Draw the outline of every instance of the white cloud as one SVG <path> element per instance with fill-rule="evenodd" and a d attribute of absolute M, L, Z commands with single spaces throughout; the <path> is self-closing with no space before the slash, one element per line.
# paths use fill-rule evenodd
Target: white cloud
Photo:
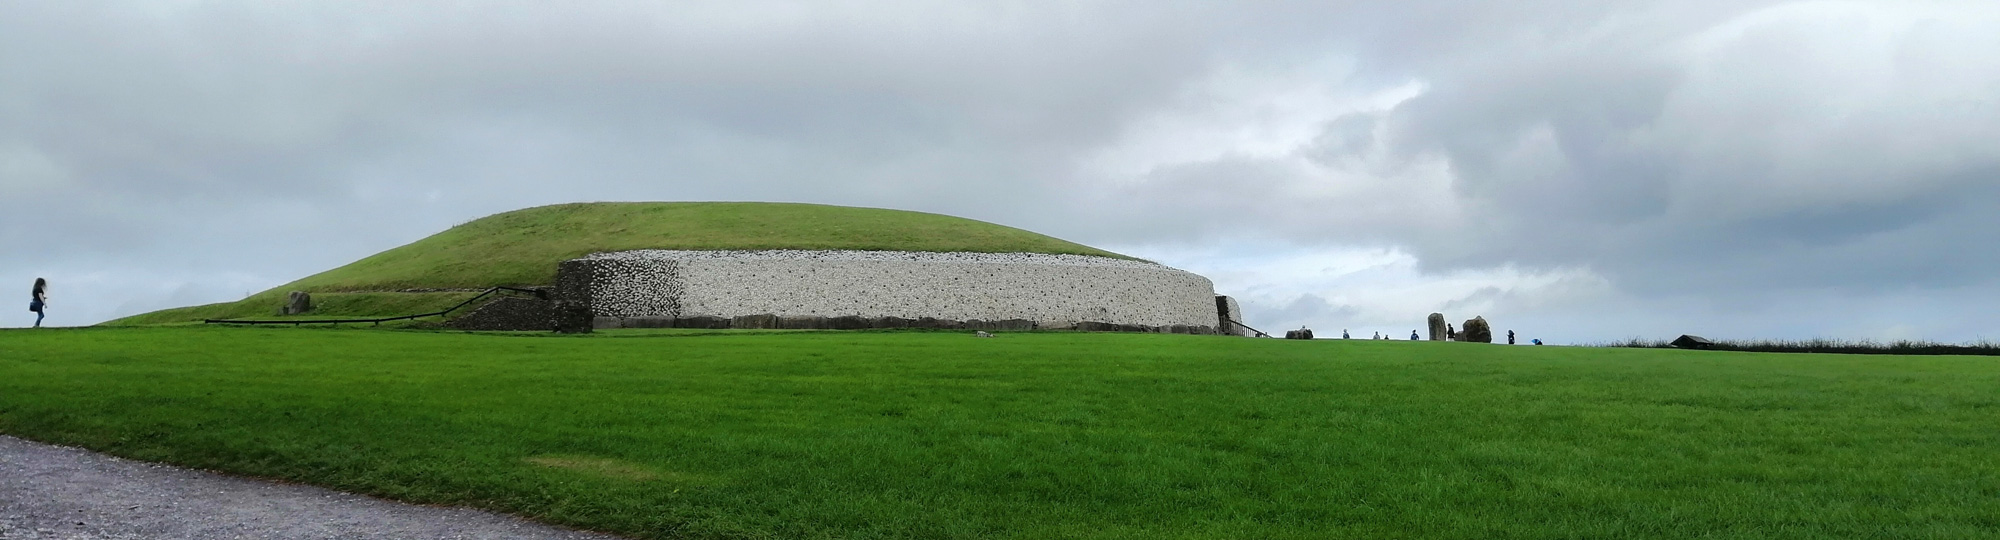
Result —
<path fill-rule="evenodd" d="M 63 313 L 111 316 L 170 302 L 231 300 L 256 283 L 283 283 L 499 210 L 575 200 L 781 200 L 903 208 L 963 215 L 1132 251 L 1206 272 L 1272 324 L 1350 324 L 1403 332 L 1429 311 L 1488 315 L 1572 341 L 1698 329 L 1731 336 L 1871 335 L 1969 339 L 1982 330 L 1964 323 L 2000 300 L 2000 250 L 1977 250 L 2000 225 L 2000 40 L 2000 8 L 1991 2 L 1669 1 L 1479 3 L 1415 0 L 1399 2 L 1177 4 L 851 3 L 504 4 L 271 2 L 0 2 L 0 195 L 0 275 L 23 281 L 44 272 L 72 291 Z M 1834 319 L 1778 306 L 1836 310 L 1867 310 Z"/>

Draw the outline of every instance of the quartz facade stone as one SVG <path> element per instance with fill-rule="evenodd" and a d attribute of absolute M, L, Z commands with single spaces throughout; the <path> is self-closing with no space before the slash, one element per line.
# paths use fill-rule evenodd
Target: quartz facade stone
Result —
<path fill-rule="evenodd" d="M 1074 255 L 892 252 L 870 251 L 699 251 L 641 250 L 595 254 L 561 263 L 557 281 L 558 297 L 587 305 L 591 315 L 657 324 L 651 318 L 698 321 L 705 327 L 727 320 L 734 327 L 883 327 L 900 320 L 918 326 L 1006 328 L 1081 329 L 1115 328 L 1214 334 L 1218 324 L 1218 306 L 1211 281 L 1199 275 L 1148 262 Z"/>

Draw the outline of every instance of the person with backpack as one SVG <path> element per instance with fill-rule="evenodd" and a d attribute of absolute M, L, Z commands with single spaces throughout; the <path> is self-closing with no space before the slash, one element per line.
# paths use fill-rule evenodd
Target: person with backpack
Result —
<path fill-rule="evenodd" d="M 37 313 L 37 317 L 34 326 L 38 328 L 42 323 L 47 305 L 47 293 L 46 295 L 47 281 L 43 278 L 37 278 L 34 283 L 31 296 L 31 302 L 29 306 L 30 311 Z"/>

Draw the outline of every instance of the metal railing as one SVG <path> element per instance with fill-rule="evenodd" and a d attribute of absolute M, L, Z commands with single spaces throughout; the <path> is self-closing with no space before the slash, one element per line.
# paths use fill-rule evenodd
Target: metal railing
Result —
<path fill-rule="evenodd" d="M 1226 319 L 1228 322 L 1249 330 L 1256 333 L 1256 337 L 1263 337 L 1267 338 L 1272 336 L 1267 333 L 1248 326 L 1238 321 L 1231 319 Z"/>
<path fill-rule="evenodd" d="M 500 286 L 496 286 L 483 291 L 473 297 L 441 311 L 403 316 L 375 318 L 333 319 L 258 320 L 226 319 L 203 319 L 204 324 L 242 324 L 247 325 L 290 324 L 294 325 L 313 324 L 370 323 L 378 325 L 383 322 L 403 320 L 411 320 L 425 317 L 442 316 L 464 307 L 490 295 L 505 291 L 519 292 L 532 294 L 539 298 L 547 298 L 546 289 L 532 289 Z"/>

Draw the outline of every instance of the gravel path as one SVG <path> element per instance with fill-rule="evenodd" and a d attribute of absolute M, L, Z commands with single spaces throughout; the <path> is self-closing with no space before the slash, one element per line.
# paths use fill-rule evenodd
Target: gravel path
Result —
<path fill-rule="evenodd" d="M 0 435 L 0 539 L 587 539 L 612 540 L 616 537 L 572 531 L 483 511 L 411 505 L 312 487 L 281 484 L 115 458 L 73 448 L 48 445 Z"/>

